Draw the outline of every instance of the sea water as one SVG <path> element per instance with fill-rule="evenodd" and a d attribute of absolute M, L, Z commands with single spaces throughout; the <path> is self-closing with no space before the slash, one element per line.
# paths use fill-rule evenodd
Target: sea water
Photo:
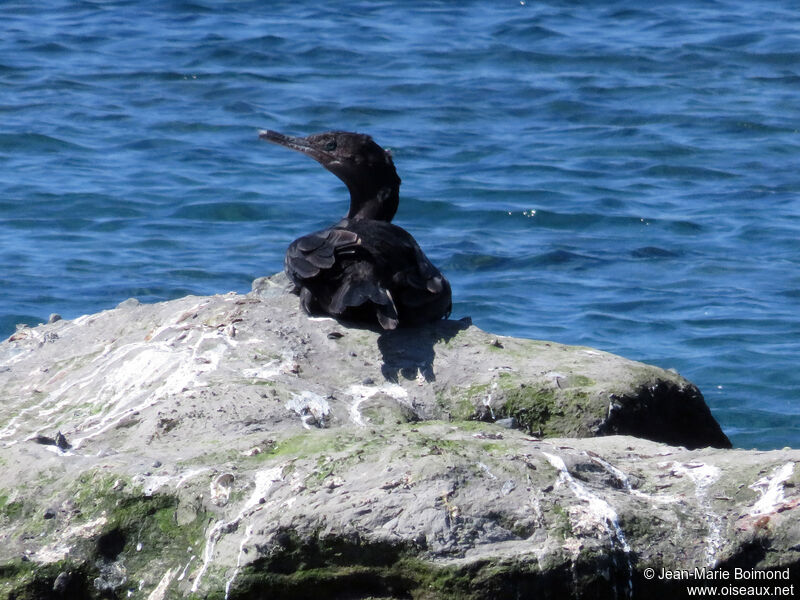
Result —
<path fill-rule="evenodd" d="M 10 335 L 17 323 L 37 324 L 54 312 L 68 318 L 113 307 L 131 296 L 149 303 L 197 293 L 247 292 L 252 278 L 280 271 L 285 248 L 295 237 L 336 221 L 347 210 L 348 192 L 338 180 L 311 160 L 257 140 L 259 127 L 299 135 L 333 129 L 366 131 L 392 152 L 403 183 L 397 223 L 410 231 L 453 284 L 454 318 L 468 316 L 489 332 L 591 346 L 678 371 L 698 385 L 727 434 L 739 447 L 800 447 L 800 13 L 791 2 L 547 2 L 517 1 L 407 2 L 303 2 L 46 0 L 0 3 L 0 337 Z"/>

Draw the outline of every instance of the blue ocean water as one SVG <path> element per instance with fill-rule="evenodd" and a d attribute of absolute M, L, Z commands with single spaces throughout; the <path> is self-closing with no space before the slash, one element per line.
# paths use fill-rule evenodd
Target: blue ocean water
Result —
<path fill-rule="evenodd" d="M 470 315 L 478 326 L 496 333 L 588 345 L 679 371 L 697 384 L 735 445 L 747 448 L 800 447 L 800 13 L 790 1 L 563 2 L 555 1 L 369 2 L 46 0 L 3 2 L 0 26 L 0 337 L 12 333 L 17 322 L 36 324 L 55 311 L 68 318 L 112 307 L 130 297 L 153 302 L 193 294 L 247 291 L 253 278 L 281 270 L 284 249 L 292 239 L 336 220 L 346 211 L 347 194 L 341 183 L 311 160 L 257 140 L 259 127 L 300 135 L 331 129 L 363 130 L 392 151 L 403 183 L 397 223 L 411 231 L 453 284 L 455 318 Z"/>

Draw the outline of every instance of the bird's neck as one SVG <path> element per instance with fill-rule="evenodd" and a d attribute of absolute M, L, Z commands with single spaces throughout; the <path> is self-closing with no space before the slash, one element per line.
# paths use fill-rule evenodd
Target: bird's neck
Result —
<path fill-rule="evenodd" d="M 366 194 L 360 193 L 360 191 L 351 189 L 351 198 L 350 209 L 346 218 L 351 219 L 367 219 L 391 222 L 396 213 L 399 203 L 399 190 L 398 186 L 392 186 L 388 185 L 380 188 L 377 192 Z"/>

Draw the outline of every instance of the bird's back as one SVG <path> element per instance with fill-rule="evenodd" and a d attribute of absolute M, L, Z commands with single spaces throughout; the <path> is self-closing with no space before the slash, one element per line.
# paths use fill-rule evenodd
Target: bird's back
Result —
<path fill-rule="evenodd" d="M 287 250 L 285 261 L 286 272 L 298 288 L 305 309 L 310 313 L 321 312 L 337 317 L 360 321 L 377 319 L 384 329 L 393 329 L 399 325 L 416 325 L 448 316 L 451 308 L 451 294 L 449 282 L 427 258 L 411 235 L 402 228 L 387 222 L 367 219 L 344 219 L 332 227 L 302 237 L 294 241 Z"/>

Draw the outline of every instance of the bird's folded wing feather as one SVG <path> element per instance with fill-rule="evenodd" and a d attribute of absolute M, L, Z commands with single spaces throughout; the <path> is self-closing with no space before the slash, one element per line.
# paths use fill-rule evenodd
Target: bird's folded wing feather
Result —
<path fill-rule="evenodd" d="M 306 279 L 316 276 L 320 271 L 331 268 L 334 264 L 336 255 L 350 252 L 361 243 L 356 233 L 342 229 L 328 229 L 304 236 L 294 241 L 287 250 L 285 261 L 287 272 L 294 278 Z"/>
<path fill-rule="evenodd" d="M 440 294 L 445 287 L 445 281 L 443 275 L 430 261 L 421 250 L 418 245 L 414 244 L 413 249 L 415 259 L 407 268 L 397 272 L 394 277 L 395 283 L 401 287 L 409 287 L 421 291 L 426 291 L 432 294 Z M 421 304 L 429 299 L 417 294 L 407 294 L 403 296 L 407 303 L 414 304 L 414 298 L 418 298 Z"/>

